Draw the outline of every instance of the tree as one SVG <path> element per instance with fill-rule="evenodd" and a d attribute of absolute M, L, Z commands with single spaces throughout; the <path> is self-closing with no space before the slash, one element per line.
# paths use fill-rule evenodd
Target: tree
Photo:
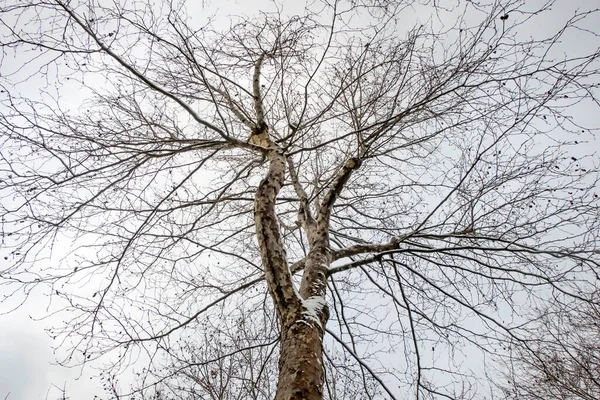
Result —
<path fill-rule="evenodd" d="M 598 103 L 598 49 L 580 49 L 561 41 L 595 39 L 594 10 L 572 12 L 552 33 L 544 35 L 547 18 L 555 18 L 549 2 L 535 9 L 524 1 L 459 2 L 449 8 L 414 1 L 328 0 L 308 2 L 302 7 L 274 1 L 253 16 L 209 19 L 186 2 L 26 0 L 2 3 L 2 141 L 1 182 L 4 265 L 0 277 L 10 295 L 45 293 L 51 310 L 61 318 L 48 332 L 68 351 L 64 364 L 107 363 L 103 380 L 115 392 L 115 376 L 133 366 L 138 368 L 138 395 L 160 398 L 272 398 L 280 399 L 363 398 L 469 398 L 481 392 L 482 367 L 469 364 L 500 354 L 505 344 L 528 337 L 527 309 L 552 302 L 553 293 L 574 304 L 596 304 L 586 295 L 598 290 L 598 167 L 589 145 L 597 126 L 574 112 L 594 113 Z"/>
<path fill-rule="evenodd" d="M 527 341 L 514 343 L 507 361 L 509 365 L 501 387 L 510 399 L 598 399 L 600 394 L 600 311 L 597 301 L 582 309 L 566 305 L 560 308 L 555 306 L 538 312 L 539 316 L 535 332 Z"/>

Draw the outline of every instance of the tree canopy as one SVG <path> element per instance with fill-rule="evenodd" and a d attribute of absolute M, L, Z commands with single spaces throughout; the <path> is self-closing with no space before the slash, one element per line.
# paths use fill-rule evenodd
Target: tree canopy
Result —
<path fill-rule="evenodd" d="M 366 0 L 272 1 L 252 8 L 214 11 L 187 1 L 113 0 L 2 0 L 1 4 L 0 189 L 2 228 L 0 283 L 4 301 L 43 295 L 50 335 L 56 340 L 66 365 L 101 365 L 107 395 L 122 398 L 213 399 L 477 398 L 489 394 L 490 362 L 511 356 L 507 346 L 524 346 L 541 334 L 536 309 L 598 307 L 600 210 L 595 132 L 600 72 L 596 9 L 557 11 L 558 4 L 516 0 L 443 2 Z M 118 376 L 133 371 L 137 375 L 132 388 Z"/>

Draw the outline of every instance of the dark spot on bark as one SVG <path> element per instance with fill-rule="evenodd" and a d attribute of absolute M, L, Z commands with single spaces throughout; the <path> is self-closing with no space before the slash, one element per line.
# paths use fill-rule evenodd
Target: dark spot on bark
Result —
<path fill-rule="evenodd" d="M 266 123 L 263 121 L 252 130 L 252 134 L 257 135 L 261 134 L 267 131 L 268 127 Z"/>

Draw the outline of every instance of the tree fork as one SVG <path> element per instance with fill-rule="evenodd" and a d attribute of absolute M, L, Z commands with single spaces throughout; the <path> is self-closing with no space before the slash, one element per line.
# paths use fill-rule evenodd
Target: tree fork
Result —
<path fill-rule="evenodd" d="M 281 336 L 278 382 L 276 400 L 310 399 L 319 400 L 323 397 L 324 376 L 322 359 L 324 326 L 328 317 L 328 311 L 324 302 L 326 271 L 328 257 L 324 245 L 313 249 L 307 258 L 300 296 L 294 289 L 282 242 L 275 211 L 275 201 L 285 177 L 285 159 L 280 150 L 273 148 L 268 151 L 269 171 L 260 184 L 255 196 L 255 221 L 258 241 L 269 291 L 273 299 L 280 318 Z"/>

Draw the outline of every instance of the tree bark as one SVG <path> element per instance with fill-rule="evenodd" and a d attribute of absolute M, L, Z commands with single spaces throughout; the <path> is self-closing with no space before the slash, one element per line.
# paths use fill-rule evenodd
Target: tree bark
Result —
<path fill-rule="evenodd" d="M 279 365 L 279 373 L 276 400 L 321 400 L 323 396 L 324 373 L 322 360 L 323 348 L 323 328 L 305 320 L 302 315 L 298 315 L 298 319 L 289 326 L 282 326 Z"/>
<path fill-rule="evenodd" d="M 323 398 L 324 373 L 323 364 L 323 339 L 325 326 L 329 315 L 328 307 L 325 301 L 326 271 L 329 261 L 328 252 L 324 246 L 315 246 L 310 252 L 306 260 L 300 291 L 302 306 L 301 312 L 282 322 L 279 367 L 279 376 L 276 400 L 298 400 L 302 399 L 319 400 Z"/>
<path fill-rule="evenodd" d="M 256 62 L 253 81 L 254 102 L 257 120 L 248 141 L 265 149 L 269 165 L 268 172 L 257 188 L 254 205 L 254 213 L 257 236 L 264 272 L 270 294 L 273 299 L 279 318 L 281 330 L 278 385 L 275 400 L 298 400 L 302 399 L 319 400 L 323 398 L 324 375 L 323 364 L 323 336 L 329 312 L 325 299 L 327 272 L 331 259 L 329 248 L 328 226 L 331 207 L 349 173 L 341 184 L 331 190 L 320 210 L 318 221 L 312 217 L 307 195 L 302 188 L 295 173 L 291 158 L 286 159 L 282 148 L 272 141 L 269 134 L 269 127 L 265 121 L 260 88 L 260 72 L 265 57 L 264 53 Z M 276 197 L 285 181 L 286 164 L 289 164 L 289 174 L 301 202 L 299 213 L 299 220 L 309 240 L 309 253 L 305 259 L 303 275 L 299 291 L 295 289 L 290 269 L 287 260 L 275 208 Z"/>
<path fill-rule="evenodd" d="M 275 147 L 268 138 L 266 128 L 253 134 L 255 143 L 271 147 L 268 151 L 269 171 L 258 187 L 255 199 L 255 222 L 259 246 L 266 280 L 280 320 L 281 334 L 278 383 L 275 400 L 297 400 L 304 399 L 319 400 L 323 398 L 324 373 L 323 368 L 323 339 L 324 329 L 328 316 L 328 309 L 325 301 L 326 273 L 330 258 L 325 234 L 316 239 L 311 233 L 311 249 L 306 259 L 304 271 L 299 293 L 294 289 L 291 273 L 286 259 L 275 210 L 275 201 L 285 177 L 285 159 L 280 150 Z"/>

